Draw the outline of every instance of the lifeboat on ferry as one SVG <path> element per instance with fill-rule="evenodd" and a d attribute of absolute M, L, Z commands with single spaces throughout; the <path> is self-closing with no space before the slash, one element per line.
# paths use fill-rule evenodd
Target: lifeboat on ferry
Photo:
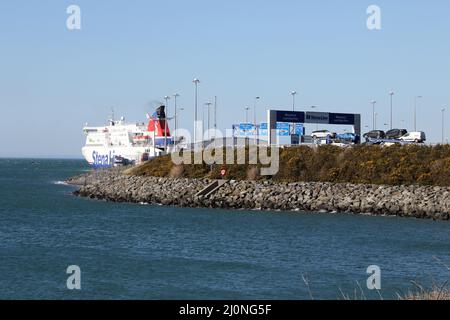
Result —
<path fill-rule="evenodd" d="M 152 139 L 149 137 L 151 136 L 145 135 L 136 135 L 138 136 L 134 136 L 132 139 L 134 143 L 138 143 L 147 142 Z"/>

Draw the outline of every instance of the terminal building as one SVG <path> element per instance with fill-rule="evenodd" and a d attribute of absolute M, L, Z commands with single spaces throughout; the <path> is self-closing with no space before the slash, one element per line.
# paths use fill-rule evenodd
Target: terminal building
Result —
<path fill-rule="evenodd" d="M 281 144 L 297 145 L 303 143 L 312 143 L 312 137 L 306 135 L 305 124 L 315 124 L 318 130 L 319 125 L 348 126 L 352 126 L 352 134 L 361 138 L 361 114 L 321 112 L 288 111 L 280 110 L 267 110 L 267 121 L 259 124 L 246 123 L 236 124 L 232 126 L 233 134 L 233 138 L 265 141 L 268 145 Z"/>

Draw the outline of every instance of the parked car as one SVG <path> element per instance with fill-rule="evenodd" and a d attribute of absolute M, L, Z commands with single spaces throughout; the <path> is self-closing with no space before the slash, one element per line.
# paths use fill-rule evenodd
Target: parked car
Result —
<path fill-rule="evenodd" d="M 386 139 L 393 140 L 401 138 L 403 136 L 404 136 L 409 132 L 405 129 L 393 129 L 386 132 L 385 137 Z"/>
<path fill-rule="evenodd" d="M 403 141 L 408 142 L 422 143 L 426 141 L 426 136 L 424 132 L 410 132 L 405 135 L 399 138 L 399 140 Z"/>
<path fill-rule="evenodd" d="M 364 134 L 363 137 L 365 138 L 366 142 L 370 140 L 368 139 L 384 139 L 385 137 L 385 132 L 381 130 L 374 130 Z"/>
<path fill-rule="evenodd" d="M 328 130 L 316 130 L 318 131 L 313 131 L 311 135 L 314 140 L 321 139 L 326 139 L 327 137 L 331 138 L 335 138 L 336 134 L 337 133 L 333 133 Z"/>
<path fill-rule="evenodd" d="M 133 162 L 128 159 L 121 156 L 115 156 L 113 162 L 113 166 L 117 167 L 118 166 L 126 166 L 132 164 Z"/>
<path fill-rule="evenodd" d="M 346 141 L 356 143 L 360 142 L 359 141 L 359 136 L 353 133 L 344 133 L 342 134 L 338 134 L 336 135 L 336 139 L 340 141 Z"/>

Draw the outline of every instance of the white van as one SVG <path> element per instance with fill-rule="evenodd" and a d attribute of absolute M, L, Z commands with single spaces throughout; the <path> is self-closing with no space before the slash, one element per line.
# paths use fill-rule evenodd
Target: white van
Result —
<path fill-rule="evenodd" d="M 399 138 L 399 140 L 403 141 L 408 142 L 422 143 L 426 141 L 426 136 L 424 132 L 410 132 L 405 135 Z"/>

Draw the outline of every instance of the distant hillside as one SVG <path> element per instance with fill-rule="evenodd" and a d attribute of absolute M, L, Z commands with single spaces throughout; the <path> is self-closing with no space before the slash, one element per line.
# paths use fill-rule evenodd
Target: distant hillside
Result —
<path fill-rule="evenodd" d="M 292 148 L 280 149 L 280 170 L 274 177 L 260 177 L 259 172 L 260 166 L 254 165 L 183 165 L 177 166 L 172 163 L 170 156 L 166 156 L 153 159 L 139 166 L 127 170 L 127 174 L 163 177 L 210 178 L 220 178 L 220 172 L 221 168 L 226 168 L 226 179 L 244 180 L 271 179 L 280 182 L 327 182 L 398 185 L 411 184 L 445 186 L 450 186 L 450 145 L 428 146 L 410 145 L 385 147 L 361 145 L 349 148 L 343 148 L 332 146 L 321 146 L 314 148 L 303 146 Z"/>

